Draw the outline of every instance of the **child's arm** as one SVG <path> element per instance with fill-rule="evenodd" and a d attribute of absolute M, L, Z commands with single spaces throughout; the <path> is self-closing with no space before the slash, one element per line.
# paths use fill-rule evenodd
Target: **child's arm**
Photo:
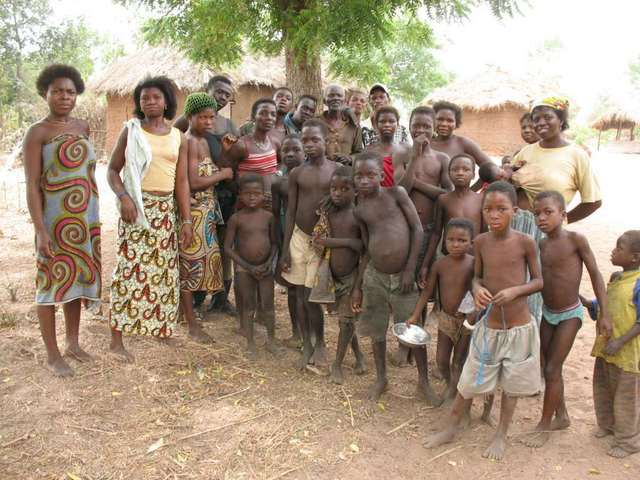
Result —
<path fill-rule="evenodd" d="M 612 331 L 612 325 L 607 313 L 607 301 L 606 288 L 601 274 L 597 266 L 596 259 L 585 236 L 576 233 L 574 236 L 579 254 L 586 268 L 589 273 L 593 289 L 595 293 L 599 306 L 600 314 L 597 320 L 596 327 L 598 333 L 610 338 Z"/>
<path fill-rule="evenodd" d="M 224 242 L 224 248 L 225 250 L 234 262 L 247 270 L 251 273 L 254 274 L 256 267 L 250 264 L 240 257 L 234 248 L 237 228 L 237 216 L 235 213 L 230 219 L 226 227 L 226 230 Z"/>
<path fill-rule="evenodd" d="M 413 203 L 404 189 L 400 187 L 392 190 L 400 208 L 401 208 L 409 227 L 411 236 L 409 253 L 407 261 L 401 277 L 401 293 L 406 293 L 410 291 L 415 282 L 415 274 L 416 264 L 422 240 L 423 230 L 421 222 Z"/>
<path fill-rule="evenodd" d="M 342 238 L 330 237 L 326 238 L 318 237 L 314 237 L 313 241 L 316 245 L 328 248 L 349 248 L 360 254 L 362 250 L 363 246 L 363 242 L 359 239 L 353 238 Z"/>
<path fill-rule="evenodd" d="M 362 286 L 364 273 L 369 261 L 369 256 L 367 251 L 368 245 L 368 233 L 366 225 L 356 217 L 360 228 L 363 245 L 364 250 L 360 257 L 360 260 L 358 265 L 357 274 L 351 294 L 351 308 L 354 313 L 358 313 L 362 311 Z"/>
<path fill-rule="evenodd" d="M 449 165 L 449 156 L 443 153 L 434 151 L 435 157 L 441 161 L 441 170 L 439 183 L 440 187 L 423 182 L 419 180 L 415 180 L 413 187 L 420 191 L 433 201 L 437 200 L 439 196 L 453 190 L 453 185 L 448 173 Z"/>
<path fill-rule="evenodd" d="M 294 228 L 298 197 L 298 193 L 297 178 L 300 167 L 295 167 L 290 173 L 288 179 L 288 192 L 287 209 L 285 219 L 285 228 L 284 239 L 282 249 L 282 258 L 280 261 L 282 271 L 289 273 L 291 261 L 289 249 L 291 239 Z"/>
<path fill-rule="evenodd" d="M 527 265 L 530 273 L 530 279 L 527 283 L 503 289 L 494 296 L 493 301 L 498 306 L 506 304 L 522 296 L 528 296 L 541 290 L 543 286 L 543 282 L 540 267 L 537 256 L 537 247 L 533 239 L 523 236 L 522 240 L 524 244 Z"/>
<path fill-rule="evenodd" d="M 435 204 L 435 209 L 434 228 L 430 236 L 424 260 L 420 269 L 418 282 L 421 286 L 425 284 L 428 276 L 428 270 L 436 250 L 442 234 L 444 212 L 443 211 L 442 203 L 439 197 Z"/>
<path fill-rule="evenodd" d="M 434 291 L 438 276 L 438 261 L 430 271 L 426 284 L 421 293 L 413 313 L 410 318 L 405 322 L 408 324 L 415 324 L 420 321 L 422 312 L 425 308 Z"/>
<path fill-rule="evenodd" d="M 275 225 L 277 233 L 282 230 L 280 223 L 280 212 L 282 204 L 280 192 L 280 183 L 284 179 L 278 178 L 271 184 L 272 202 L 272 213 L 274 217 Z M 277 239 L 278 248 L 282 248 L 282 245 L 280 245 L 280 239 L 278 234 Z"/>
<path fill-rule="evenodd" d="M 474 276 L 472 280 L 472 291 L 477 310 L 481 310 L 487 307 L 493 300 L 493 296 L 489 290 L 482 284 L 483 270 L 481 251 L 481 246 L 482 240 L 480 237 L 476 237 L 474 244 Z"/>

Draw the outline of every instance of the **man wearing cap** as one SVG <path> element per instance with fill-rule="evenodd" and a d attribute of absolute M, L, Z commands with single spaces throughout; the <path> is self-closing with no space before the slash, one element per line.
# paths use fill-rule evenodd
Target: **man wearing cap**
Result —
<path fill-rule="evenodd" d="M 352 155 L 362 152 L 364 149 L 362 141 L 362 137 L 361 130 L 356 121 L 354 113 L 351 109 L 346 107 L 346 94 L 344 88 L 334 84 L 326 87 L 323 96 L 323 101 L 327 108 L 319 118 L 326 123 L 328 130 L 328 135 L 326 141 L 326 155 L 328 159 L 347 165 L 352 163 Z"/>
<path fill-rule="evenodd" d="M 363 142 L 365 147 L 380 142 L 380 135 L 374 120 L 375 111 L 380 107 L 390 105 L 390 96 L 387 88 L 384 84 L 376 83 L 369 89 L 369 103 L 372 109 L 371 116 L 361 123 Z M 399 124 L 393 139 L 393 144 L 407 143 L 412 144 L 406 127 Z"/>

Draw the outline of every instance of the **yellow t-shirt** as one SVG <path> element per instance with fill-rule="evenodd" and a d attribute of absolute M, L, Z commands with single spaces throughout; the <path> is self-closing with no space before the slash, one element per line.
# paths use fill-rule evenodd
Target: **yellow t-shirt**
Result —
<path fill-rule="evenodd" d="M 625 334 L 640 320 L 640 269 L 631 271 L 622 272 L 619 276 L 609 283 L 607 287 L 607 311 L 612 324 L 613 330 L 612 338 L 617 338 Z M 640 370 L 640 336 L 637 336 L 629 341 L 613 356 L 606 355 L 604 351 L 607 341 L 603 336 L 597 336 L 591 356 L 603 358 L 607 362 L 613 364 L 624 371 L 639 374 Z"/>
<path fill-rule="evenodd" d="M 170 133 L 166 135 L 155 135 L 143 130 L 144 135 L 151 147 L 152 159 L 147 172 L 141 182 L 141 187 L 143 191 L 169 192 L 174 192 L 175 180 L 175 175 L 181 141 L 180 131 L 172 127 Z"/>
<path fill-rule="evenodd" d="M 592 203 L 602 199 L 600 188 L 598 182 L 593 173 L 589 156 L 582 148 L 573 144 L 558 148 L 542 148 L 538 142 L 524 147 L 514 158 L 514 165 L 524 165 L 512 175 L 512 181 L 516 187 L 521 188 L 526 194 L 531 205 L 536 195 L 543 191 L 556 190 L 562 194 L 568 205 L 574 197 L 576 192 L 580 192 L 581 202 L 586 203 Z"/>

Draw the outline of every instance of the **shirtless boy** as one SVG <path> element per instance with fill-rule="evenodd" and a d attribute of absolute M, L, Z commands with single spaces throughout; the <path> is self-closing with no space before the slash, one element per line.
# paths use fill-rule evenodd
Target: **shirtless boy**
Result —
<path fill-rule="evenodd" d="M 419 281 L 425 283 L 429 267 L 434 257 L 442 235 L 443 228 L 451 218 L 467 218 L 473 223 L 473 239 L 483 230 L 482 213 L 482 195 L 471 190 L 470 186 L 475 174 L 475 165 L 472 158 L 463 154 L 451 159 L 449 166 L 449 174 L 454 186 L 454 190 L 439 196 L 436 202 L 436 207 L 435 223 L 433 233 L 430 237 L 424 261 L 419 274 Z"/>
<path fill-rule="evenodd" d="M 453 189 L 448 171 L 449 163 L 449 158 L 446 154 L 431 149 L 431 140 L 433 136 L 435 113 L 431 107 L 421 106 L 413 110 L 410 117 L 409 129 L 413 140 L 413 146 L 411 158 L 404 175 L 398 184 L 405 188 L 415 206 L 424 231 L 423 239 L 417 263 L 417 270 L 419 271 L 425 258 L 430 236 L 434 228 L 434 210 L 435 203 L 439 196 Z"/>
<path fill-rule="evenodd" d="M 366 152 L 355 157 L 354 183 L 358 192 L 358 202 L 354 214 L 360 225 L 365 246 L 365 252 L 361 260 L 355 287 L 352 293 L 352 307 L 355 313 L 361 313 L 359 321 L 362 334 L 371 337 L 377 378 L 369 393 L 370 399 L 377 401 L 388 386 L 386 371 L 386 337 L 390 314 L 393 313 L 395 323 L 404 322 L 412 313 L 418 298 L 415 282 L 415 268 L 421 240 L 422 228 L 415 208 L 403 187 L 381 188 L 382 174 L 380 155 L 373 152 Z M 428 381 L 426 347 L 412 349 L 418 369 L 418 392 L 432 404 L 440 404 Z"/>
<path fill-rule="evenodd" d="M 325 155 L 326 149 L 327 127 L 323 121 L 316 119 L 310 119 L 303 125 L 302 142 L 307 161 L 302 165 L 293 169 L 289 176 L 288 202 L 285 225 L 285 231 L 281 263 L 282 279 L 296 286 L 297 318 L 303 339 L 303 354 L 299 368 L 304 369 L 313 356 L 315 362 L 321 365 L 326 364 L 326 349 L 324 343 L 324 320 L 321 305 L 307 301 L 314 283 L 320 259 L 312 244 L 313 229 L 318 219 L 316 211 L 321 200 L 329 194 L 331 178 L 336 167 L 335 162 L 328 160 Z M 311 328 L 315 332 L 315 346 L 311 341 Z"/>
<path fill-rule="evenodd" d="M 437 150 L 447 154 L 452 159 L 456 156 L 463 154 L 468 155 L 479 166 L 491 160 L 480 148 L 476 143 L 467 137 L 457 135 L 453 132 L 462 124 L 462 111 L 460 107 L 450 102 L 441 101 L 436 103 L 432 106 L 436 114 L 436 131 L 437 135 L 432 143 L 432 147 Z"/>
<path fill-rule="evenodd" d="M 439 331 L 436 358 L 439 370 L 447 384 L 445 399 L 450 401 L 454 399 L 457 391 L 457 385 L 469 345 L 469 330 L 462 325 L 467 315 L 458 311 L 464 297 L 471 289 L 474 267 L 474 257 L 468 253 L 471 246 L 473 231 L 473 225 L 468 219 L 454 218 L 448 222 L 445 232 L 445 241 L 448 255 L 437 260 L 429 272 L 429 276 L 411 317 L 407 320 L 407 324 L 420 324 L 421 316 L 429 298 L 438 290 L 439 308 L 432 311 L 437 321 Z M 454 358 L 451 363 L 451 352 Z"/>
<path fill-rule="evenodd" d="M 527 296 L 542 289 L 543 283 L 537 259 L 537 248 L 533 239 L 510 228 L 511 219 L 516 210 L 517 198 L 515 190 L 509 183 L 499 181 L 489 185 L 485 195 L 483 205 L 483 216 L 491 231 L 480 235 L 474 240 L 475 250 L 473 292 L 477 309 L 487 309 L 476 325 L 472 335 L 469 355 L 464 365 L 458 386 L 458 391 L 445 430 L 429 437 L 424 446 L 431 448 L 452 441 L 458 432 L 474 396 L 493 393 L 499 385 L 502 389 L 501 411 L 499 423 L 491 445 L 483 452 L 483 457 L 494 460 L 502 459 L 506 448 L 507 432 L 519 397 L 530 396 L 540 392 L 540 342 L 535 323 L 531 317 L 527 302 Z M 532 280 L 527 281 L 527 266 Z"/>
<path fill-rule="evenodd" d="M 276 229 L 280 254 L 282 254 L 283 240 L 284 236 L 285 220 L 287 205 L 289 177 L 290 172 L 304 162 L 304 153 L 301 138 L 297 135 L 288 135 L 283 140 L 280 153 L 284 167 L 280 171 L 282 175 L 276 177 L 271 186 L 272 194 L 272 208 L 274 217 L 276 224 Z M 287 288 L 288 306 L 292 330 L 292 335 L 289 339 L 285 340 L 285 344 L 294 348 L 300 348 L 302 341 L 299 326 L 297 321 L 296 300 L 296 287 L 282 279 L 279 267 L 276 274 L 276 280 Z"/>
<path fill-rule="evenodd" d="M 264 183 L 261 175 L 249 173 L 239 179 L 239 195 L 244 207 L 232 216 L 227 226 L 225 241 L 225 248 L 235 264 L 237 284 L 242 291 L 241 325 L 247 338 L 247 355 L 253 361 L 256 357 L 256 347 L 254 337 L 254 315 L 262 315 L 262 323 L 266 326 L 268 335 L 266 349 L 272 353 L 278 353 L 275 341 L 274 285 L 273 260 L 277 251 L 277 239 L 273 215 L 262 207 L 264 200 Z M 257 297 L 260 301 L 260 305 L 257 309 Z"/>
<path fill-rule="evenodd" d="M 534 213 L 538 228 L 548 236 L 540 241 L 540 252 L 544 285 L 542 292 L 543 300 L 542 321 L 540 327 L 541 350 L 544 368 L 545 388 L 542 417 L 535 431 L 524 443 L 532 447 L 540 447 L 546 443 L 550 435 L 549 431 L 568 428 L 570 424 L 564 397 L 564 382 L 562 372 L 563 364 L 570 351 L 583 319 L 583 307 L 578 296 L 583 265 L 587 268 L 599 305 L 603 305 L 602 312 L 606 315 L 606 292 L 605 285 L 586 237 L 579 233 L 565 230 L 562 225 L 566 217 L 565 201 L 562 195 L 557 191 L 540 192 L 534 199 Z M 555 412 L 556 418 L 552 421 Z"/>
<path fill-rule="evenodd" d="M 399 123 L 399 113 L 396 108 L 387 105 L 381 107 L 374 112 L 374 120 L 377 126 L 379 133 L 379 141 L 368 146 L 365 150 L 379 153 L 382 158 L 383 179 L 381 183 L 381 187 L 393 187 L 403 176 L 405 171 L 406 165 L 409 161 L 409 155 L 410 149 L 407 144 L 394 144 L 394 139 Z"/>
<path fill-rule="evenodd" d="M 355 367 L 355 374 L 362 374 L 366 372 L 363 355 L 360 349 L 355 328 L 356 317 L 351 308 L 351 293 L 357 273 L 357 269 L 363 245 L 360 228 L 354 216 L 354 207 L 355 189 L 353 181 L 353 172 L 350 167 L 338 166 L 331 177 L 330 196 L 322 202 L 320 209 L 322 213 L 326 215 L 329 225 L 330 237 L 313 237 L 314 245 L 330 249 L 330 266 L 334 284 L 336 300 L 335 305 L 339 318 L 339 331 L 338 342 L 335 360 L 331 367 L 331 381 L 337 384 L 342 384 L 345 378 L 341 366 L 350 343 L 356 360 Z"/>

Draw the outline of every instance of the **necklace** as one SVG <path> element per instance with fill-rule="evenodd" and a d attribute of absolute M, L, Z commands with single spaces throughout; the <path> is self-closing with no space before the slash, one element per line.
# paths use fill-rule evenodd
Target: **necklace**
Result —
<path fill-rule="evenodd" d="M 270 138 L 267 136 L 264 142 L 259 142 L 254 136 L 254 143 L 256 147 L 260 150 L 266 150 L 271 144 Z"/>

